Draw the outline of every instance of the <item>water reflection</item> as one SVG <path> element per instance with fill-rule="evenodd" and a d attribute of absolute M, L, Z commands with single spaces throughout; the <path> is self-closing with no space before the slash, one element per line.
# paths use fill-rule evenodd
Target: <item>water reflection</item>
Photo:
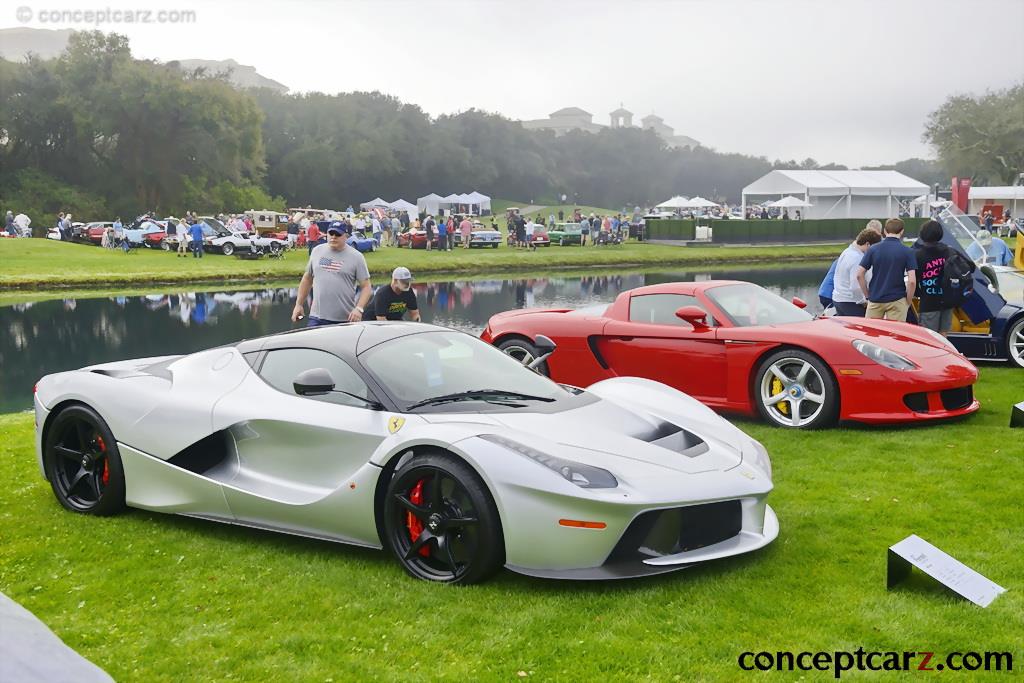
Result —
<path fill-rule="evenodd" d="M 290 316 L 297 290 L 293 288 L 271 288 L 248 291 L 171 291 L 161 294 L 53 300 L 13 304 L 0 309 L 0 365 L 0 413 L 30 408 L 33 383 L 44 374 L 127 358 L 185 353 L 293 328 Z M 548 277 L 418 283 L 414 285 L 424 321 L 478 333 L 491 315 L 507 309 L 537 307 L 576 308 L 599 302 L 611 302 L 622 291 L 649 284 L 714 279 L 741 279 L 756 282 L 788 299 L 796 295 L 808 302 L 810 311 L 819 312 L 816 290 L 825 266 L 771 270 L 704 273 L 685 271 L 612 275 Z"/>

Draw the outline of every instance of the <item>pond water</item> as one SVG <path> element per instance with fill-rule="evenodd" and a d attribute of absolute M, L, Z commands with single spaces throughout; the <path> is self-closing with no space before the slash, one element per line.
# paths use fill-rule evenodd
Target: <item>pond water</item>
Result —
<path fill-rule="evenodd" d="M 204 285 L 199 289 L 178 286 L 162 294 L 56 299 L 0 306 L 0 413 L 31 408 L 33 383 L 45 374 L 128 358 L 188 353 L 226 343 L 292 329 L 290 318 L 297 288 L 271 288 L 242 291 L 218 291 L 216 286 Z M 695 270 L 588 276 L 560 274 L 524 279 L 497 279 L 418 283 L 414 285 L 424 321 L 479 333 L 491 315 L 513 308 L 540 307 L 575 308 L 598 302 L 611 302 L 622 291 L 649 284 L 716 279 L 740 279 L 755 282 L 788 299 L 797 296 L 808 302 L 811 312 L 820 312 L 816 290 L 828 267 L 828 263 L 790 268 L 703 272 Z"/>

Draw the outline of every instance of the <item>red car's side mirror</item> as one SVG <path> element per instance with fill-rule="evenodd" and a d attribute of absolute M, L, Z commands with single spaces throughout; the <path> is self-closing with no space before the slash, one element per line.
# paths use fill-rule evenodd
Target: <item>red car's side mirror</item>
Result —
<path fill-rule="evenodd" d="M 679 308 L 675 313 L 676 316 L 692 325 L 695 330 L 709 329 L 706 321 L 707 313 L 698 306 L 690 305 Z"/>
<path fill-rule="evenodd" d="M 801 309 L 805 309 L 807 307 L 807 303 L 798 297 L 793 297 L 791 301 L 792 304 Z"/>

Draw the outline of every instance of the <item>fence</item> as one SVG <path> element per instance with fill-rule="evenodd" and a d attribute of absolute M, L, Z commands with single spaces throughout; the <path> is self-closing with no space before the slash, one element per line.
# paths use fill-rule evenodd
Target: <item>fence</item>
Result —
<path fill-rule="evenodd" d="M 823 219 L 789 220 L 728 220 L 710 220 L 713 233 L 712 243 L 717 244 L 807 243 L 812 242 L 843 242 L 852 240 L 866 225 L 868 219 Z M 660 219 L 648 221 L 646 227 L 647 239 L 670 240 L 694 240 L 697 221 L 690 219 Z M 903 218 L 906 237 L 915 237 L 925 218 Z"/>

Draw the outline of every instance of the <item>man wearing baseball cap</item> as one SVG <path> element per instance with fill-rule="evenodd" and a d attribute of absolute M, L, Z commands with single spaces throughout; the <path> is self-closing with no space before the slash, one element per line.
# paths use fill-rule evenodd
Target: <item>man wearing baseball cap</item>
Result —
<path fill-rule="evenodd" d="M 327 243 L 316 246 L 311 252 L 306 270 L 300 282 L 297 299 L 292 314 L 292 322 L 298 321 L 304 314 L 304 303 L 312 289 L 313 299 L 308 323 L 310 327 L 341 322 L 357 322 L 363 319 L 364 309 L 371 297 L 372 292 L 367 264 L 364 257 L 358 250 L 347 246 L 347 236 L 341 228 L 332 224 L 327 230 Z"/>
<path fill-rule="evenodd" d="M 393 270 L 391 285 L 380 286 L 376 292 L 370 306 L 377 320 L 391 320 L 395 321 L 403 319 L 405 313 L 409 310 L 411 319 L 417 323 L 421 319 L 416 296 L 411 288 L 412 276 L 408 268 L 404 267 L 398 267 Z"/>

